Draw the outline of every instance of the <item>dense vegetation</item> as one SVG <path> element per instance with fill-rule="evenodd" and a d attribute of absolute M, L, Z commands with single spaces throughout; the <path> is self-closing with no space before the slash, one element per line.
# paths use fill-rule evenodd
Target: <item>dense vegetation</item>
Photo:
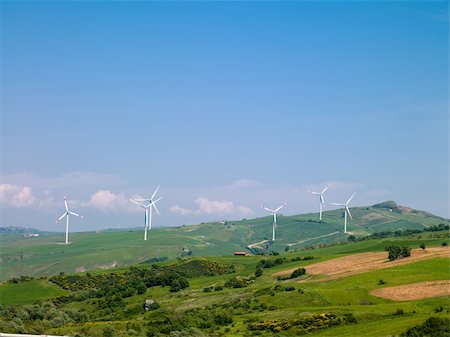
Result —
<path fill-rule="evenodd" d="M 371 235 L 363 240 L 364 232 L 354 232 L 355 238 L 342 236 L 339 241 L 310 241 L 297 245 L 283 241 L 283 235 L 293 237 L 292 233 L 283 233 L 280 224 L 280 240 L 257 252 L 261 255 L 246 257 L 226 256 L 182 259 L 167 261 L 170 251 L 142 256 L 132 267 L 79 273 L 62 272 L 50 277 L 17 277 L 1 285 L 0 332 L 63 335 L 86 337 L 165 337 L 251 337 L 255 336 L 290 337 L 305 335 L 318 336 L 365 336 L 369 337 L 390 336 L 441 336 L 440 332 L 449 335 L 445 328 L 450 307 L 447 297 L 397 302 L 373 296 L 370 291 L 382 288 L 419 282 L 448 279 L 448 258 L 438 258 L 397 266 L 386 262 L 386 268 L 326 281 L 319 275 L 314 275 L 311 264 L 356 253 L 381 252 L 388 246 L 406 261 L 411 248 L 447 249 L 448 229 L 441 219 L 433 219 L 428 227 L 419 229 L 415 221 L 400 223 L 408 229 L 391 230 L 395 225 L 376 222 L 372 219 L 389 214 L 391 223 L 393 216 L 403 215 L 403 210 L 392 212 L 382 208 L 354 209 L 355 219 L 367 218 L 364 226 L 382 229 L 381 234 Z M 182 231 L 199 241 L 205 247 L 223 247 L 219 241 L 208 236 L 212 227 L 202 227 L 173 229 L 169 232 L 176 236 Z M 250 233 L 252 220 L 222 225 L 220 235 L 231 235 L 230 241 L 241 239 Z M 53 253 L 66 256 L 65 260 L 76 259 L 79 246 L 75 243 L 67 246 L 49 245 Z M 310 222 L 313 229 L 329 228 L 333 222 Z M 410 217 L 426 222 L 430 215 L 418 213 Z M 292 217 L 292 221 L 303 226 L 308 220 Z M 123 236 L 135 234 L 123 232 L 113 238 L 124 240 Z M 256 242 L 262 238 L 257 236 L 248 236 L 246 240 Z M 189 242 L 189 251 L 198 251 L 195 245 Z M 178 241 L 187 246 L 186 235 Z M 98 249 L 99 254 L 112 254 L 103 250 Z M 342 219 L 336 216 L 336 221 L 342 224 Z M 161 233 L 152 231 L 156 238 Z M 37 244 L 36 250 L 43 248 Z"/>

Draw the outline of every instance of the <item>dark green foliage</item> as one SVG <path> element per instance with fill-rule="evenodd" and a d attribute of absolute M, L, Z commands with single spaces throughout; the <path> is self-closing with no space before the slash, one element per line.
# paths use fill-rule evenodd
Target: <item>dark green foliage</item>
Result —
<path fill-rule="evenodd" d="M 352 313 L 345 313 L 343 319 L 345 320 L 349 323 L 354 324 L 352 323 L 356 323 L 358 322 L 357 320 Z"/>
<path fill-rule="evenodd" d="M 284 258 L 277 258 L 273 260 L 267 260 L 269 259 L 259 261 L 258 266 L 258 267 L 265 268 L 271 268 L 275 266 L 280 265 L 288 261 Z"/>
<path fill-rule="evenodd" d="M 445 318 L 435 317 L 430 317 L 421 325 L 415 326 L 402 333 L 400 336 L 403 337 L 448 337 L 450 334 L 450 322 L 449 318 L 443 317 Z"/>
<path fill-rule="evenodd" d="M 89 316 L 86 312 L 72 308 L 60 308 L 49 302 L 44 302 L 39 304 L 18 306 L 4 306 L 0 312 L 0 331 L 8 333 L 26 333 L 41 334 L 47 329 L 60 327 L 68 323 L 79 323 L 89 321 Z"/>
<path fill-rule="evenodd" d="M 382 279 L 381 278 L 378 282 L 378 285 L 383 285 L 387 283 Z"/>
<path fill-rule="evenodd" d="M 225 282 L 224 286 L 228 288 L 242 288 L 247 286 L 249 282 L 249 280 L 235 277 L 229 279 Z"/>
<path fill-rule="evenodd" d="M 410 256 L 411 248 L 407 247 L 401 247 L 392 245 L 385 248 L 385 251 L 388 251 L 388 258 L 391 262 L 392 261 L 398 258 L 406 257 Z"/>
<path fill-rule="evenodd" d="M 297 256 L 299 257 L 295 257 L 290 260 L 291 262 L 300 261 L 305 261 L 314 259 L 316 258 L 312 256 L 308 256 L 302 257 L 304 258 Z"/>
<path fill-rule="evenodd" d="M 299 269 L 295 269 L 292 273 L 289 278 L 291 279 L 299 277 L 305 274 L 306 272 L 305 268 L 297 268 Z"/>
<path fill-rule="evenodd" d="M 284 289 L 284 291 L 294 291 L 295 289 L 295 287 L 293 286 L 286 286 Z"/>
<path fill-rule="evenodd" d="M 255 277 L 259 277 L 262 276 L 263 272 L 263 268 L 262 270 L 261 266 L 258 265 L 255 272 Z"/>
<path fill-rule="evenodd" d="M 400 308 L 397 308 L 395 314 L 396 315 L 403 315 L 404 314 L 404 310 Z"/>
<path fill-rule="evenodd" d="M 105 337 L 113 337 L 117 336 L 116 330 L 112 327 L 110 326 L 106 326 L 103 330 L 102 336 Z"/>
<path fill-rule="evenodd" d="M 295 329 L 297 335 L 307 334 L 317 329 L 339 325 L 344 323 L 346 321 L 333 314 L 323 313 L 325 314 L 317 314 L 311 315 L 307 317 L 303 317 L 296 319 L 273 320 L 269 320 L 261 322 L 253 322 L 249 323 L 248 328 L 250 331 L 266 330 L 277 333 L 281 331 L 291 329 Z"/>
<path fill-rule="evenodd" d="M 445 247 L 443 246 L 448 246 L 448 243 L 447 242 L 443 242 L 441 245 L 441 246 Z"/>
<path fill-rule="evenodd" d="M 421 243 L 420 246 L 421 249 L 424 250 L 425 250 L 426 246 L 425 243 Z"/>

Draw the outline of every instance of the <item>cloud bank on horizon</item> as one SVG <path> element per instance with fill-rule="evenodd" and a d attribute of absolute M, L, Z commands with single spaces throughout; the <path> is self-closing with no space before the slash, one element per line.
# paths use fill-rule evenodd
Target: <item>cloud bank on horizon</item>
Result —
<path fill-rule="evenodd" d="M 48 230 L 59 230 L 53 224 L 54 218 L 63 206 L 63 196 L 68 192 L 68 201 L 71 209 L 80 211 L 85 215 L 84 222 L 78 221 L 73 224 L 75 230 L 92 230 L 104 228 L 104 223 L 114 224 L 115 227 L 140 227 L 141 210 L 128 200 L 146 197 L 146 192 L 139 187 L 141 193 L 135 193 L 132 187 L 126 185 L 117 177 L 86 172 L 72 172 L 64 175 L 65 179 L 60 176 L 52 177 L 42 177 L 32 174 L 20 174 L 23 180 L 28 181 L 31 185 L 19 185 L 15 183 L 0 183 L 0 208 L 2 212 L 2 226 L 17 225 Z M 216 220 L 229 220 L 256 217 L 266 215 L 260 209 L 260 203 L 277 205 L 285 201 L 289 204 L 284 210 L 285 214 L 317 212 L 317 199 L 309 194 L 308 190 L 322 190 L 324 186 L 330 186 L 325 197 L 327 204 L 325 210 L 335 208 L 327 203 L 347 199 L 350 194 L 357 191 L 358 195 L 353 206 L 366 206 L 386 200 L 392 195 L 388 190 L 368 189 L 363 183 L 332 181 L 294 186 L 286 184 L 272 185 L 246 178 L 242 178 L 221 186 L 214 185 L 195 188 L 189 187 L 162 187 L 160 191 L 164 197 L 160 207 L 162 215 L 154 220 L 156 226 L 171 226 L 197 223 Z M 103 225 L 97 224 L 96 219 L 100 214 L 103 218 Z M 18 214 L 22 214 L 24 221 L 17 224 Z M 55 187 L 52 189 L 42 189 L 45 183 Z M 116 182 L 117 184 L 108 189 L 107 182 Z M 86 185 L 90 185 L 91 193 L 86 195 Z M 74 180 L 78 181 L 82 188 L 75 187 Z M 16 174 L 10 178 L 15 182 Z M 9 178 L 4 176 L 2 182 Z"/>

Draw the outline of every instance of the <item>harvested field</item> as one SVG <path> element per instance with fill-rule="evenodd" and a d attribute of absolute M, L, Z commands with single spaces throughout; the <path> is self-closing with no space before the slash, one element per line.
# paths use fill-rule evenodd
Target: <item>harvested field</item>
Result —
<path fill-rule="evenodd" d="M 389 268 L 428 259 L 440 257 L 450 257 L 450 247 L 432 247 L 424 250 L 420 249 L 412 249 L 410 257 L 398 259 L 390 262 L 387 258 L 387 252 L 377 252 L 356 254 L 330 260 L 309 265 L 306 267 L 308 275 L 322 275 L 321 281 L 325 281 L 337 279 L 374 270 Z M 273 274 L 274 276 L 289 275 L 297 268 L 293 268 Z M 304 282 L 311 281 L 306 279 Z"/>
<path fill-rule="evenodd" d="M 428 298 L 450 296 L 450 280 L 442 280 L 438 281 L 431 281 L 405 285 L 399 286 L 390 287 L 379 289 L 375 289 L 370 292 L 373 296 L 381 297 L 395 301 L 403 301 L 416 300 Z"/>

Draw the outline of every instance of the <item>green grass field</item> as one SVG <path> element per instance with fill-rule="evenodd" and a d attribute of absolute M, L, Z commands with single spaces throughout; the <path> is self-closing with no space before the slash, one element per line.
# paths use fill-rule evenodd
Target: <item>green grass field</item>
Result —
<path fill-rule="evenodd" d="M 406 245 L 417 248 L 421 242 L 426 242 L 427 247 L 440 246 L 442 239 L 423 236 L 419 239 L 409 237 L 371 241 L 364 241 L 309 250 L 284 252 L 278 256 L 255 256 L 245 257 L 223 256 L 209 257 L 205 259 L 236 267 L 233 274 L 200 277 L 189 279 L 189 287 L 178 292 L 170 292 L 168 287 L 151 287 L 145 293 L 125 298 L 121 307 L 114 311 L 105 312 L 95 319 L 49 327 L 40 331 L 45 333 L 99 337 L 104 336 L 106 327 L 112 327 L 114 336 L 147 336 L 152 321 L 174 321 L 186 314 L 198 315 L 216 310 L 232 312 L 231 323 L 213 328 L 204 327 L 200 329 L 207 336 L 233 336 L 237 337 L 260 336 L 294 337 L 300 334 L 294 327 L 276 333 L 268 330 L 249 331 L 249 322 L 262 322 L 272 320 L 294 319 L 327 313 L 342 317 L 351 312 L 358 323 L 336 325 L 309 332 L 308 336 L 394 336 L 414 325 L 420 324 L 431 316 L 448 316 L 450 306 L 449 297 L 397 302 L 373 296 L 369 293 L 373 289 L 433 280 L 449 279 L 449 258 L 437 258 L 379 270 L 375 270 L 326 282 L 318 280 L 300 283 L 295 280 L 278 281 L 272 274 L 278 271 L 296 267 L 306 267 L 313 263 L 362 252 L 382 251 L 387 244 Z M 70 293 L 50 283 L 45 278 L 13 284 L 9 283 L 0 286 L 2 305 L 13 305 L 17 307 Z M 287 262 L 272 268 L 264 269 L 263 275 L 242 288 L 224 288 L 219 291 L 203 292 L 206 287 L 222 286 L 231 276 L 249 277 L 254 274 L 258 262 L 264 259 L 275 259 L 285 257 Z M 58 308 L 66 312 L 82 311 L 95 318 L 100 309 L 98 300 L 94 298 L 81 301 L 69 301 Z M 158 310 L 143 312 L 142 304 L 149 297 L 161 304 Z M 294 257 L 314 256 L 312 260 L 288 262 Z M 36 329 L 34 325 L 25 325 L 25 329 Z M 377 284 L 381 278 L 387 283 L 381 285 Z M 285 287 L 294 287 L 293 291 L 285 291 Z M 162 262 L 161 267 L 171 262 Z"/>
<path fill-rule="evenodd" d="M 31 281 L 16 283 L 4 284 L 0 286 L 0 301 L 1 305 L 14 305 L 31 304 L 37 301 L 65 295 L 69 293 L 69 292 L 62 289 L 46 280 L 29 280 Z"/>
<path fill-rule="evenodd" d="M 199 225 L 151 229 L 148 241 L 144 241 L 141 230 L 105 231 L 77 233 L 70 234 L 70 245 L 65 245 L 63 235 L 59 234 L 44 233 L 38 237 L 30 237 L 26 238 L 21 235 L 0 234 L 1 249 L 0 256 L 2 265 L 0 269 L 0 280 L 27 275 L 36 277 L 53 275 L 62 272 L 78 272 L 110 269 L 114 267 L 124 267 L 151 259 L 167 258 L 173 260 L 180 256 L 183 248 L 188 248 L 194 256 L 215 256 L 230 255 L 235 251 L 245 250 L 248 245 L 271 238 L 272 218 L 269 216 L 261 218 L 226 222 L 225 224 L 216 222 Z M 347 241 L 348 236 L 343 233 L 342 210 L 324 212 L 323 222 L 318 222 L 318 213 L 289 216 L 280 216 L 277 229 L 277 239 L 269 249 L 280 251 L 287 249 L 296 250 Z M 351 209 L 355 219 L 349 222 L 348 229 L 350 233 L 360 236 L 382 231 L 390 231 L 412 229 L 420 229 L 441 224 L 450 225 L 450 221 L 419 211 L 400 212 L 381 207 L 360 207 Z M 416 239 L 421 235 L 426 244 L 441 244 L 445 237 L 440 234 L 424 233 L 413 236 L 410 245 L 416 244 Z M 375 243 L 365 243 L 355 247 L 355 252 L 383 249 Z"/>

